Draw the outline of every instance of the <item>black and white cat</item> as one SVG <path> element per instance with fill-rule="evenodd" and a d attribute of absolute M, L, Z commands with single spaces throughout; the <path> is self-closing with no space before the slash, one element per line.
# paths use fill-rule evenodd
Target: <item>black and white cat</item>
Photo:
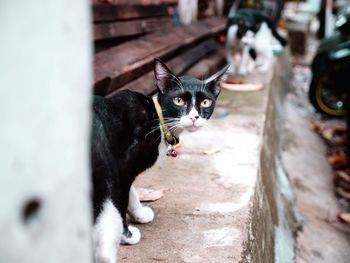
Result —
<path fill-rule="evenodd" d="M 165 156 L 168 144 L 173 144 L 172 139 L 176 140 L 183 129 L 194 131 L 203 126 L 213 113 L 215 102 L 220 92 L 219 80 L 226 71 L 227 67 L 203 81 L 187 76 L 177 77 L 159 60 L 155 60 L 155 66 L 154 70 L 158 94 L 156 98 L 147 97 L 139 93 L 126 90 L 111 98 L 95 97 L 93 105 L 93 123 L 91 148 L 92 156 L 94 223 L 93 237 L 95 248 L 95 258 L 97 263 L 116 263 L 119 243 L 130 244 L 139 243 L 141 236 L 139 230 L 127 223 L 127 212 L 134 221 L 141 223 L 147 223 L 153 220 L 154 214 L 150 208 L 142 206 L 132 184 L 136 176 L 154 164 L 160 154 Z M 157 112 L 156 107 L 162 108 Z"/>
<path fill-rule="evenodd" d="M 273 37 L 284 47 L 288 42 L 279 34 L 269 18 L 261 12 L 254 9 L 240 9 L 235 12 L 233 16 L 228 18 L 228 21 L 226 29 L 226 60 L 231 64 L 230 71 L 231 74 L 237 74 L 245 75 L 251 72 L 256 68 L 262 72 L 267 71 L 270 65 L 273 55 Z"/>

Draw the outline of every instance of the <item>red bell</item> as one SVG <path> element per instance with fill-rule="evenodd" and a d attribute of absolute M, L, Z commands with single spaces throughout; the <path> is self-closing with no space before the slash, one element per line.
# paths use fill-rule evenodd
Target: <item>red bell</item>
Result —
<path fill-rule="evenodd" d="M 174 150 L 172 150 L 170 154 L 172 157 L 177 157 L 177 152 Z"/>

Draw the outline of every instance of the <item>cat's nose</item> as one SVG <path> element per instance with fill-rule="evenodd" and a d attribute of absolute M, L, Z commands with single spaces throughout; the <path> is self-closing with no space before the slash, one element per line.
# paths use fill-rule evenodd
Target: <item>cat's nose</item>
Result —
<path fill-rule="evenodd" d="M 190 117 L 190 118 L 194 125 L 195 121 L 200 117 L 198 116 L 194 116 Z"/>

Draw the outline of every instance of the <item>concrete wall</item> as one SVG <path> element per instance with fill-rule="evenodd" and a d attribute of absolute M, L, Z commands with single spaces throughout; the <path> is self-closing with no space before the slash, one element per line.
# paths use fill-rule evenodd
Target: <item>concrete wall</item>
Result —
<path fill-rule="evenodd" d="M 88 148 L 90 116 L 89 112 L 90 98 L 91 58 L 89 0 L 49 0 L 41 1 L 29 0 L 24 0 L 0 1 L 0 176 L 0 262 L 35 262 L 91 262 L 92 256 L 90 235 L 89 160 Z"/>
<path fill-rule="evenodd" d="M 296 207 L 294 193 L 289 183 L 288 176 L 285 172 L 280 159 L 281 151 L 281 124 L 283 121 L 283 105 L 285 94 L 292 84 L 290 83 L 292 71 L 289 61 L 290 56 L 287 51 L 275 63 L 271 80 L 267 84 L 267 95 L 263 111 L 265 117 L 262 132 L 262 145 L 260 151 L 258 173 L 254 195 L 252 199 L 250 211 L 250 217 L 248 221 L 247 239 L 240 263 L 251 262 L 266 262 L 287 263 L 294 262 L 296 243 L 295 236 L 300 224 Z"/>

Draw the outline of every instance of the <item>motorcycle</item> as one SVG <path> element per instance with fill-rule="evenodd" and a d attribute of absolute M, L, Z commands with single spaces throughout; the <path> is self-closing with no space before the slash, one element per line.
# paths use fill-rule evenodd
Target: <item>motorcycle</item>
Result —
<path fill-rule="evenodd" d="M 313 75 L 309 89 L 309 99 L 314 108 L 321 113 L 333 117 L 340 117 L 345 116 L 347 107 L 347 99 L 349 90 L 350 64 L 350 7 L 343 9 L 337 17 L 335 25 L 338 31 L 334 36 L 327 38 L 323 40 L 312 63 L 311 68 Z"/>

